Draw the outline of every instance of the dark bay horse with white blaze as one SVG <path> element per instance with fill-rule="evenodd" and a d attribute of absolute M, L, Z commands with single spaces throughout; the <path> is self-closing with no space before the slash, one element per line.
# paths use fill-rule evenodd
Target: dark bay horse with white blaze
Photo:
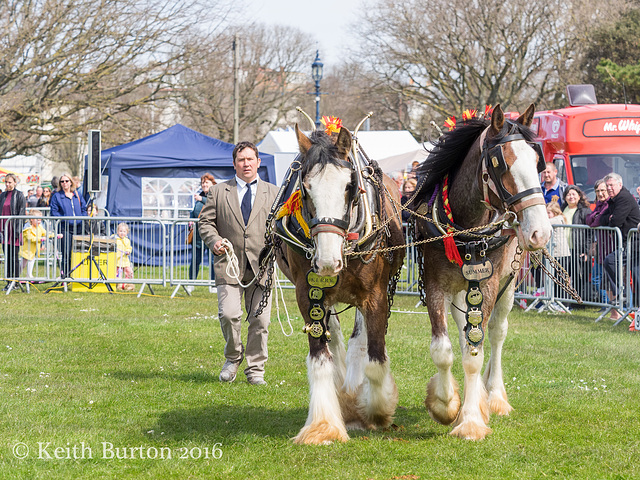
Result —
<path fill-rule="evenodd" d="M 382 252 L 381 248 L 404 245 L 400 214 L 389 197 L 399 204 L 399 194 L 396 184 L 383 174 L 375 162 L 354 164 L 363 160 L 351 142 L 358 142 L 344 126 L 335 137 L 316 131 L 309 138 L 295 126 L 300 152 L 296 165 L 295 178 L 288 177 L 284 182 L 292 182 L 278 217 L 282 223 L 274 235 L 283 240 L 277 261 L 282 271 L 295 285 L 297 302 L 304 321 L 309 344 L 307 364 L 310 393 L 310 402 L 307 422 L 293 441 L 302 444 L 322 444 L 348 440 L 347 428 L 367 428 L 386 427 L 391 424 L 398 398 L 397 388 L 391 374 L 385 343 L 388 316 L 398 274 L 404 260 L 404 248 Z M 354 329 L 346 351 L 334 306 L 338 301 L 357 307 Z M 298 240 L 290 233 L 298 227 Z M 360 251 L 363 255 L 348 255 Z"/>
<path fill-rule="evenodd" d="M 450 237 L 442 243 L 424 243 L 421 248 L 422 294 L 428 310 L 432 328 L 431 355 L 438 372 L 429 381 L 425 403 L 431 417 L 441 423 L 454 425 L 451 435 L 476 440 L 483 438 L 492 431 L 488 426 L 489 414 L 507 415 L 512 409 L 508 401 L 503 381 L 501 355 L 507 332 L 507 316 L 513 304 L 515 285 L 513 273 L 522 249 L 533 250 L 543 248 L 549 240 L 552 230 L 548 219 L 537 173 L 545 164 L 529 127 L 533 118 L 534 106 L 530 106 L 517 121 L 507 120 L 498 104 L 493 111 L 490 121 L 475 119 L 444 134 L 418 172 L 425 181 L 421 184 L 414 230 L 418 240 L 490 224 L 476 231 Z M 459 388 L 451 372 L 454 355 L 447 327 L 447 313 L 452 305 L 451 313 L 458 327 L 464 373 L 464 401 L 460 401 Z M 483 339 L 487 331 L 492 353 L 482 377 L 481 371 L 484 361 Z"/>

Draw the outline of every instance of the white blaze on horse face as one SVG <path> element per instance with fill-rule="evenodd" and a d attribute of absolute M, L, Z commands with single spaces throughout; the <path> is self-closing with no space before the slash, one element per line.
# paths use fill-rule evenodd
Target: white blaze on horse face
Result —
<path fill-rule="evenodd" d="M 552 228 L 544 205 L 534 205 L 522 210 L 520 225 L 517 230 L 517 234 L 520 245 L 526 250 L 534 250 L 542 248 L 548 243 L 552 233 Z M 535 151 L 524 141 L 519 140 L 509 144 L 515 154 L 516 160 L 510 168 L 518 192 L 541 186 L 536 168 L 537 160 Z"/>
<path fill-rule="evenodd" d="M 346 190 L 351 181 L 351 169 L 339 167 L 332 164 L 328 164 L 323 167 L 315 166 L 307 177 L 308 193 L 314 205 L 316 218 L 344 219 L 347 210 Z M 343 250 L 344 237 L 336 233 L 322 232 L 314 236 L 315 252 L 312 262 L 317 273 L 324 276 L 335 276 L 340 272 L 344 265 L 342 254 Z"/>

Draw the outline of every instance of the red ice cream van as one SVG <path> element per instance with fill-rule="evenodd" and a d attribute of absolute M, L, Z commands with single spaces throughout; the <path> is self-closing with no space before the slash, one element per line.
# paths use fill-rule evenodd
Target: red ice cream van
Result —
<path fill-rule="evenodd" d="M 594 201 L 594 183 L 609 173 L 616 172 L 622 176 L 624 186 L 635 195 L 636 187 L 640 186 L 640 105 L 632 104 L 597 104 L 593 85 L 572 85 L 567 87 L 570 107 L 554 110 L 536 112 L 531 126 L 542 146 L 546 162 L 554 162 L 558 169 L 558 177 L 568 183 L 577 185 L 586 193 L 590 200 Z"/>

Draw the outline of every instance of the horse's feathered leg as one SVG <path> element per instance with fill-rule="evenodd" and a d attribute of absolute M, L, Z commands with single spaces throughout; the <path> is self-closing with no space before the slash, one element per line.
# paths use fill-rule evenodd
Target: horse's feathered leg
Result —
<path fill-rule="evenodd" d="M 438 371 L 430 380 L 427 387 L 427 394 L 424 403 L 432 419 L 445 425 L 451 424 L 457 417 L 460 405 L 459 387 L 451 372 L 453 361 L 453 352 L 447 329 L 447 312 L 450 302 L 445 296 L 438 285 L 427 277 L 426 286 L 431 293 L 427 298 L 427 306 L 432 327 L 432 334 L 430 350 L 432 359 Z"/>
<path fill-rule="evenodd" d="M 359 309 L 356 309 L 353 332 L 348 342 L 348 348 L 346 354 L 346 373 L 341 395 L 343 408 L 343 416 L 348 429 L 365 429 L 366 427 L 361 418 L 357 410 L 357 396 L 362 384 L 364 380 L 364 370 L 367 360 L 367 334 L 363 316 Z"/>
<path fill-rule="evenodd" d="M 337 367 L 331 354 L 323 341 L 309 336 L 310 352 L 307 358 L 307 365 L 310 394 L 309 411 L 305 425 L 294 439 L 295 444 L 328 444 L 334 441 L 345 441 L 349 439 L 341 412 L 335 381 Z"/>
<path fill-rule="evenodd" d="M 384 291 L 371 294 L 363 309 L 365 320 L 367 340 L 367 361 L 364 365 L 364 380 L 359 391 L 357 401 L 358 411 L 367 428 L 386 427 L 391 424 L 398 400 L 398 393 L 396 385 L 390 370 L 390 364 L 385 345 L 387 313 L 387 300 Z"/>
<path fill-rule="evenodd" d="M 466 323 L 465 314 L 454 308 L 452 314 L 458 326 L 462 357 L 462 363 L 465 375 L 464 386 L 464 398 L 463 403 L 451 434 L 465 439 L 476 440 L 482 439 L 492 431 L 487 425 L 489 418 L 488 396 L 482 378 L 481 372 L 484 360 L 483 344 L 478 345 L 476 355 L 471 354 L 472 347 L 466 343 L 463 328 Z M 455 299 L 456 305 L 464 305 L 466 292 L 464 291 L 456 295 Z M 490 311 L 486 311 L 483 304 L 483 313 L 486 317 Z"/>
<path fill-rule="evenodd" d="M 507 334 L 508 324 L 508 315 L 513 304 L 514 294 L 514 287 L 510 286 L 496 304 L 493 310 L 488 326 L 488 337 L 491 347 L 491 354 L 484 373 L 484 381 L 489 397 L 489 404 L 491 412 L 500 415 L 508 415 L 514 408 L 509 404 L 503 380 L 502 363 L 502 348 Z"/>
<path fill-rule="evenodd" d="M 354 428 L 362 428 L 363 424 L 360 420 L 355 407 L 355 395 L 356 389 L 349 391 L 345 388 L 349 362 L 349 354 L 345 348 L 339 319 L 335 313 L 335 308 L 331 307 L 332 314 L 329 318 L 329 326 L 331 333 L 331 341 L 327 344 L 332 355 L 335 367 L 334 372 L 334 382 L 338 397 L 344 423 L 346 424 L 347 429 Z M 349 352 L 351 352 L 351 347 L 349 347 Z M 351 345 L 351 339 L 348 343 Z"/>

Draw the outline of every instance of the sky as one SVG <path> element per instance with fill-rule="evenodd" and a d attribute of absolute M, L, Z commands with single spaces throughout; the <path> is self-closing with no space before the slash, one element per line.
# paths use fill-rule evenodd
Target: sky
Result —
<path fill-rule="evenodd" d="M 244 4 L 249 7 L 244 11 L 249 20 L 257 21 L 270 25 L 278 24 L 296 27 L 302 31 L 311 35 L 316 39 L 321 60 L 325 66 L 335 66 L 339 63 L 341 48 L 353 41 L 348 35 L 348 26 L 357 20 L 357 10 L 361 0 L 323 0 L 319 1 L 297 0 L 245 0 Z M 309 65 L 313 62 L 314 58 L 310 58 Z"/>

